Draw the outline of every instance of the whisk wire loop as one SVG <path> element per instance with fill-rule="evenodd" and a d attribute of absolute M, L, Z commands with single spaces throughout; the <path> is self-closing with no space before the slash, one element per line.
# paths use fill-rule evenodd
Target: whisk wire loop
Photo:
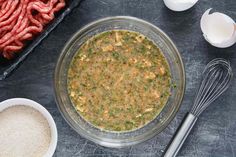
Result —
<path fill-rule="evenodd" d="M 210 63 L 209 62 L 203 72 L 202 84 L 201 84 L 195 99 L 191 112 L 193 115 L 198 116 L 217 98 L 227 89 L 232 78 L 233 74 L 232 75 L 232 70 L 230 66 L 230 63 L 223 59 L 220 58 L 212 60 Z"/>

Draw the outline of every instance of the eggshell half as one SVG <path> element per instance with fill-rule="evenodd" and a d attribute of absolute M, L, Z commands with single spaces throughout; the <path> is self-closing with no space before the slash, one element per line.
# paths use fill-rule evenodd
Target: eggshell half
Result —
<path fill-rule="evenodd" d="M 166 6 L 167 7 L 171 10 L 176 11 L 184 11 L 191 8 L 192 7 L 199 1 L 197 0 L 164 0 L 164 3 Z"/>
<path fill-rule="evenodd" d="M 211 9 L 208 9 L 203 15 L 201 19 L 201 29 L 203 33 L 204 38 L 212 45 L 216 47 L 223 48 L 229 47 L 233 45 L 236 41 L 236 36 L 235 23 L 232 18 L 222 13 L 217 12 L 210 14 Z"/>

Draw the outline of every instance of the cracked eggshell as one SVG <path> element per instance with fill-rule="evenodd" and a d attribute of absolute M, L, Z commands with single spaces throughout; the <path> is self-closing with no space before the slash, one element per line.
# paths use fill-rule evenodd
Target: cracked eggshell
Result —
<path fill-rule="evenodd" d="M 228 16 L 222 13 L 217 12 L 210 14 L 211 9 L 208 9 L 203 15 L 201 19 L 201 29 L 203 33 L 204 38 L 212 45 L 219 48 L 226 48 L 231 46 L 236 43 L 236 28 L 234 20 Z"/>
<path fill-rule="evenodd" d="M 199 1 L 197 0 L 163 0 L 165 5 L 171 10 L 176 11 L 184 11 L 191 8 L 192 7 Z"/>

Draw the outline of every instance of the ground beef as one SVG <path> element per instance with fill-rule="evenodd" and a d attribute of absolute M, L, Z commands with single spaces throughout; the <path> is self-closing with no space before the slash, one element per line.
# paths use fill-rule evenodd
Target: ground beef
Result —
<path fill-rule="evenodd" d="M 54 14 L 60 10 L 65 6 L 65 0 L 0 0 L 0 55 L 8 59 L 13 58 L 15 54 L 21 51 L 25 44 L 25 41 L 31 40 L 42 31 L 47 24 L 54 19 Z"/>

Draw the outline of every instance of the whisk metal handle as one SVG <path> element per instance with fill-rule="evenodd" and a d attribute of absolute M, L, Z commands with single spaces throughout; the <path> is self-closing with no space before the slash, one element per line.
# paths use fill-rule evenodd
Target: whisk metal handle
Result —
<path fill-rule="evenodd" d="M 190 113 L 188 113 L 188 114 L 180 128 L 172 141 L 170 145 L 166 151 L 163 157 L 175 157 L 178 153 L 183 144 L 186 139 L 188 135 L 192 129 L 195 123 L 198 118 L 192 114 Z"/>

